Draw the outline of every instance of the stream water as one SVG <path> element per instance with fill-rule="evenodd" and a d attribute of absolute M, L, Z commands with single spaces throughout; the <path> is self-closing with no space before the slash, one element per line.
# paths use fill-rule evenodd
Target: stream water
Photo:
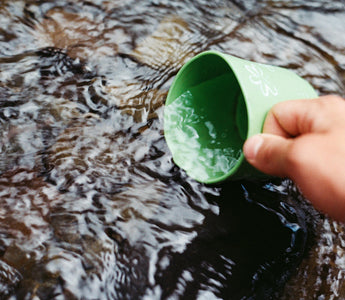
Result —
<path fill-rule="evenodd" d="M 0 0 L 0 299 L 341 299 L 345 299 L 345 227 L 314 210 L 290 181 L 277 179 L 266 182 L 235 181 L 213 186 L 203 185 L 193 180 L 174 164 L 163 135 L 163 109 L 167 92 L 176 73 L 187 60 L 204 50 L 218 50 L 250 60 L 289 68 L 308 80 L 321 94 L 334 93 L 345 96 L 345 1 L 255 0 L 246 1 L 162 0 L 132 1 Z"/>

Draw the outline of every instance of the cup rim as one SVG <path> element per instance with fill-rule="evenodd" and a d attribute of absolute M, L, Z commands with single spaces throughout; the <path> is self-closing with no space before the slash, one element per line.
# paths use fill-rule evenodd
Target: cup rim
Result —
<path fill-rule="evenodd" d="M 227 67 L 231 71 L 234 76 L 244 98 L 245 96 L 243 89 L 239 80 L 230 63 L 227 58 L 229 55 L 213 50 L 209 50 L 200 53 L 192 58 L 182 66 L 182 67 L 178 72 L 170 88 L 166 99 L 165 106 L 169 105 L 177 99 L 172 96 L 176 82 L 189 70 L 190 66 L 202 57 L 211 55 L 219 57 Z M 197 181 L 208 184 L 212 184 L 221 182 L 234 175 L 235 175 L 245 160 L 242 148 L 243 144 L 240 150 L 241 152 L 238 157 L 236 162 L 229 171 L 218 176 L 208 178 L 204 180 L 198 178 Z M 166 135 L 167 129 L 164 121 L 164 133 L 166 141 L 168 146 L 170 150 L 172 141 L 168 133 Z M 178 162 L 174 161 L 176 165 L 177 165 L 186 171 L 186 173 L 190 176 L 189 172 L 183 168 L 183 166 Z M 249 117 L 247 123 L 247 137 L 249 130 Z M 246 110 L 248 108 L 245 102 Z M 248 114 L 248 110 L 246 113 Z"/>

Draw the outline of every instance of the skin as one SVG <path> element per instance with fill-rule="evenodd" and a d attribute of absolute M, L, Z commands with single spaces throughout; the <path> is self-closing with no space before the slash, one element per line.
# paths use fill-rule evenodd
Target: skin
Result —
<path fill-rule="evenodd" d="M 244 154 L 249 163 L 265 173 L 281 177 L 287 177 L 294 181 L 306 198 L 319 210 L 337 220 L 345 222 L 345 100 L 338 96 L 330 95 L 314 99 L 288 101 L 277 104 L 269 111 L 264 124 L 263 133 L 249 138 L 245 143 L 243 148 Z"/>

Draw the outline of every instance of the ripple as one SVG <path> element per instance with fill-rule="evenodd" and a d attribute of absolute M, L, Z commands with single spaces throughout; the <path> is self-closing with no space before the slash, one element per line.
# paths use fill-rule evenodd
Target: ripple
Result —
<path fill-rule="evenodd" d="M 344 291 L 344 229 L 342 225 L 318 214 L 290 181 L 277 179 L 266 182 L 237 181 L 210 187 L 194 181 L 174 164 L 163 135 L 163 111 L 166 95 L 176 73 L 188 59 L 204 50 L 215 49 L 247 59 L 289 68 L 308 80 L 321 93 L 344 94 L 344 40 L 339 38 L 343 33 L 344 5 L 342 1 L 224 1 L 177 1 L 155 0 L 143 2 L 131 1 L 12 1 L 2 0 L 0 9 L 0 297 L 6 299 L 264 299 L 340 298 Z"/>

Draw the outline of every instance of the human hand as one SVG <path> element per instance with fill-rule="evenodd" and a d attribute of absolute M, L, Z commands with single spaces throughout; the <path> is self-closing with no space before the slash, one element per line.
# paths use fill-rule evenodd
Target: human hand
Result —
<path fill-rule="evenodd" d="M 263 133 L 249 138 L 245 143 L 243 148 L 244 154 L 248 162 L 261 171 L 268 174 L 283 177 L 287 177 L 293 180 L 307 199 L 318 209 L 337 220 L 345 221 L 345 100 L 338 96 L 329 95 L 315 99 L 299 100 L 292 100 L 276 104 L 267 115 L 263 129 Z"/>

